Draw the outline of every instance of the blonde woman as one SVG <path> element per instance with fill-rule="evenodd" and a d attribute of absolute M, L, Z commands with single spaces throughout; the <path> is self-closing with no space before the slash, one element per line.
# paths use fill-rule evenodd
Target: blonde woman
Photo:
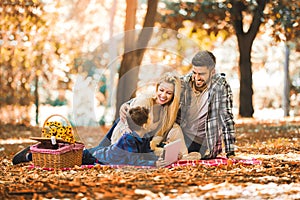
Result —
<path fill-rule="evenodd" d="M 181 84 L 179 77 L 172 73 L 169 72 L 164 74 L 161 78 L 156 84 L 156 90 L 154 95 L 150 96 L 140 96 L 133 99 L 128 103 L 124 103 L 121 107 L 120 112 L 120 121 L 115 128 L 112 134 L 111 141 L 112 144 L 117 142 L 119 138 L 123 135 L 125 131 L 128 131 L 127 124 L 125 118 L 127 110 L 132 107 L 141 106 L 148 108 L 150 112 L 149 115 L 151 122 L 149 128 L 150 136 L 154 136 L 151 142 L 151 149 L 155 151 L 159 155 L 163 149 L 157 146 L 163 142 L 168 143 L 176 140 L 181 138 L 181 149 L 180 153 L 183 155 L 188 153 L 185 143 L 182 131 L 178 124 L 175 123 L 176 118 L 179 107 Z"/>

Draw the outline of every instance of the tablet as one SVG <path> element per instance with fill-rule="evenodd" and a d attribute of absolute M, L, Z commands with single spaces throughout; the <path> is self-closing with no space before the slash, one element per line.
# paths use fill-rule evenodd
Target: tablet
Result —
<path fill-rule="evenodd" d="M 173 163 L 177 161 L 178 160 L 178 156 L 180 151 L 181 143 L 181 139 L 179 139 L 177 140 L 172 142 L 165 145 L 164 148 L 164 153 L 163 157 L 164 159 L 168 164 L 168 165 Z"/>

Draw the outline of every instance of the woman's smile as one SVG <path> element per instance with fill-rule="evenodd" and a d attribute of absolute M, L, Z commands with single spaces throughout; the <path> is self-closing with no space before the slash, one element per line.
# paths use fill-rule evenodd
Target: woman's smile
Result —
<path fill-rule="evenodd" d="M 157 96 L 156 103 L 163 105 L 171 101 L 173 97 L 174 93 L 174 85 L 172 83 L 162 82 L 159 86 L 157 91 L 156 92 L 156 98 Z"/>

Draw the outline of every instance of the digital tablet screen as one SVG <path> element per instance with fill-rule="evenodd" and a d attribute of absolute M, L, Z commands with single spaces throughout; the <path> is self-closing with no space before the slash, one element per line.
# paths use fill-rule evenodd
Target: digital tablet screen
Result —
<path fill-rule="evenodd" d="M 164 153 L 163 157 L 165 161 L 169 164 L 171 164 L 177 161 L 178 159 L 178 155 L 180 151 L 181 139 L 179 139 L 177 140 L 172 142 L 165 145 L 164 148 Z"/>

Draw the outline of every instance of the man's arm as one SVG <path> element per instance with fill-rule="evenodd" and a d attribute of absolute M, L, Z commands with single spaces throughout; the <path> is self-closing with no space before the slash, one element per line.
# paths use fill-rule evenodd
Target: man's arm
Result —
<path fill-rule="evenodd" d="M 232 91 L 229 84 L 225 81 L 224 88 L 224 93 L 223 93 L 221 110 L 223 129 L 222 128 L 223 134 L 223 135 L 225 146 L 226 157 L 234 156 L 236 138 L 235 137 L 235 129 L 234 125 L 235 125 L 232 111 L 233 103 L 233 98 Z"/>

